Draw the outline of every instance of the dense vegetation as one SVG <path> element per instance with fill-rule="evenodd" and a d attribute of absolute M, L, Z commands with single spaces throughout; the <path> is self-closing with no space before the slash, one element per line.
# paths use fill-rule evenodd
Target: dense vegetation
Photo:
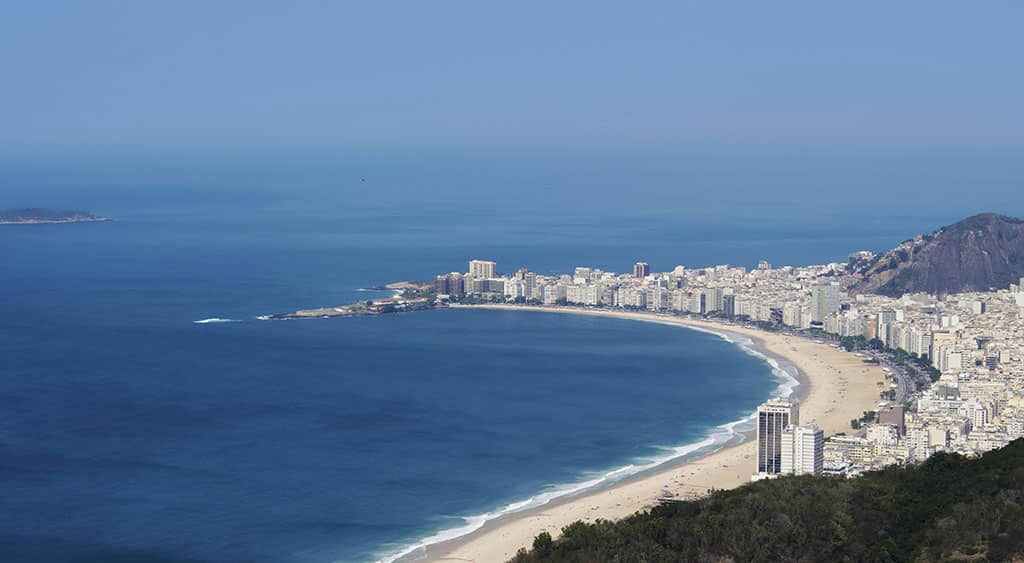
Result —
<path fill-rule="evenodd" d="M 913 380 L 919 380 L 923 372 L 933 383 L 940 378 L 941 372 L 931 364 L 927 356 L 909 353 L 901 348 L 888 348 L 882 340 L 876 338 L 869 340 L 862 336 L 848 336 L 840 338 L 840 345 L 847 351 L 855 351 L 867 349 L 889 353 L 889 360 L 901 366 Z"/>
<path fill-rule="evenodd" d="M 661 505 L 618 522 L 573 523 L 562 530 L 562 537 L 554 541 L 545 533 L 537 537 L 531 551 L 521 550 L 513 562 L 581 562 L 788 561 L 937 561 L 947 560 L 1024 561 L 1024 438 L 974 460 L 941 452 L 918 466 L 888 468 L 855 478 L 800 476 L 751 483 L 734 490 L 718 491 L 703 499 Z"/>
<path fill-rule="evenodd" d="M 872 422 L 876 419 L 877 411 L 864 411 L 863 416 L 858 419 L 851 419 L 851 429 L 859 429 L 863 424 Z"/>

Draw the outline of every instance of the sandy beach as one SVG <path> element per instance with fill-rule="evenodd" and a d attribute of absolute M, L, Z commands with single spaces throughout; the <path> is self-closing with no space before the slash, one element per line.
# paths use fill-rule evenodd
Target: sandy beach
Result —
<path fill-rule="evenodd" d="M 511 514 L 488 523 L 475 532 L 451 541 L 430 546 L 408 558 L 417 561 L 452 561 L 486 563 L 508 561 L 520 547 L 529 547 L 537 534 L 546 531 L 557 537 L 561 528 L 577 520 L 619 519 L 650 507 L 667 491 L 684 498 L 704 494 L 709 489 L 733 488 L 748 482 L 754 470 L 755 444 L 749 439 L 740 444 L 726 447 L 711 454 L 685 463 L 670 463 L 601 489 L 555 500 L 545 505 Z M 803 338 L 720 323 L 635 312 L 563 308 L 548 308 L 502 305 L 478 305 L 469 307 L 602 316 L 678 325 L 740 334 L 752 339 L 765 354 L 790 361 L 801 373 L 802 384 L 798 389 L 801 424 L 816 423 L 827 435 L 850 431 L 850 420 L 875 407 L 886 378 L 880 367 L 867 364 L 854 354 Z"/>

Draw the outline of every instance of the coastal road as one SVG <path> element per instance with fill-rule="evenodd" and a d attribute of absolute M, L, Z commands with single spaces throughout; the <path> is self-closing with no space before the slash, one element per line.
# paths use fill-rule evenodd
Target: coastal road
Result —
<path fill-rule="evenodd" d="M 897 392 L 893 403 L 899 405 L 910 399 L 916 388 L 916 384 L 913 379 L 909 376 L 903 367 L 890 361 L 884 354 L 871 353 L 871 357 L 878 360 L 883 367 L 889 369 L 890 376 L 896 376 L 896 388 L 889 387 Z"/>

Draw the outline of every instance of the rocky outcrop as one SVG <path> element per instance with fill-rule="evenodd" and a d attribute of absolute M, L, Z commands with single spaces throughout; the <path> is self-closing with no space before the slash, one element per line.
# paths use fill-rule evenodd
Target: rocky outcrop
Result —
<path fill-rule="evenodd" d="M 1004 288 L 1024 277 L 1024 220 L 985 212 L 928 234 L 906 241 L 894 249 L 870 259 L 855 263 L 850 267 L 853 278 L 852 291 L 893 296 L 919 292 L 943 294 Z"/>

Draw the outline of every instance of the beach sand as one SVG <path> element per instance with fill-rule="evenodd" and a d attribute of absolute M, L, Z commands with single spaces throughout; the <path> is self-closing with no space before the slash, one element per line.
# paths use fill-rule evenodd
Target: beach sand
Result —
<path fill-rule="evenodd" d="M 492 521 L 470 534 L 447 542 L 435 544 L 403 560 L 450 561 L 489 563 L 508 561 L 520 547 L 529 547 L 537 534 L 546 531 L 557 537 L 563 527 L 577 520 L 590 522 L 598 518 L 616 520 L 650 508 L 666 490 L 682 498 L 705 494 L 710 489 L 729 489 L 748 483 L 755 470 L 755 445 L 752 438 L 737 445 L 728 446 L 709 455 L 681 464 L 672 462 L 601 489 L 555 500 L 545 505 L 507 515 Z M 498 305 L 479 305 L 469 307 L 602 316 L 688 326 L 709 330 L 730 332 L 752 338 L 763 353 L 788 360 L 799 369 L 802 384 L 796 391 L 800 399 L 800 424 L 816 424 L 824 430 L 826 436 L 841 432 L 850 432 L 850 420 L 861 416 L 863 411 L 875 409 L 886 380 L 880 367 L 864 363 L 858 356 L 809 339 L 719 323 L 643 313 L 563 308 L 550 308 Z"/>

